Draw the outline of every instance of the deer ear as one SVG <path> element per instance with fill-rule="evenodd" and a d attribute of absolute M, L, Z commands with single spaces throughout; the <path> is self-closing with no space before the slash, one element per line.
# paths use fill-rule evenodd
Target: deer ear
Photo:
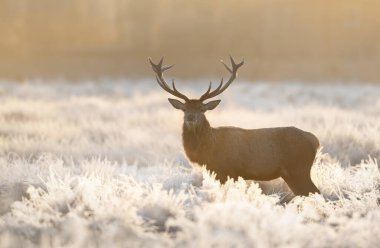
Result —
<path fill-rule="evenodd" d="M 184 110 L 185 110 L 185 104 L 179 101 L 179 100 L 168 98 L 169 101 L 172 106 L 177 109 Z"/>
<path fill-rule="evenodd" d="M 222 101 L 220 100 L 213 100 L 215 101 L 211 101 L 203 105 L 203 109 L 204 111 L 211 110 L 212 110 L 217 107 L 217 105 Z"/>

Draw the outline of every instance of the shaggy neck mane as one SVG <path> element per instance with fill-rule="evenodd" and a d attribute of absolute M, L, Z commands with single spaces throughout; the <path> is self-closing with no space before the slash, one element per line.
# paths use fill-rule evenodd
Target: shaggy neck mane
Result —
<path fill-rule="evenodd" d="M 202 155 L 206 153 L 207 148 L 210 148 L 211 142 L 210 138 L 212 129 L 207 119 L 205 117 L 198 126 L 194 129 L 189 129 L 184 122 L 183 127 L 183 143 L 185 151 L 190 160 L 194 162 L 201 163 L 205 162 L 205 156 Z"/>

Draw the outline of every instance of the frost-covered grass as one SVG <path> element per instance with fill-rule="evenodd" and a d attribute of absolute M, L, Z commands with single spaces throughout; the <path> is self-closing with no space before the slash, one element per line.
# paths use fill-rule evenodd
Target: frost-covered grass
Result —
<path fill-rule="evenodd" d="M 214 126 L 229 125 L 253 128 L 293 125 L 317 134 L 323 147 L 312 171 L 312 178 L 323 194 L 296 198 L 285 206 L 279 204 L 280 198 L 287 192 L 280 179 L 266 186 L 264 195 L 257 183 L 241 180 L 220 185 L 212 173 L 187 161 L 181 145 L 181 113 L 172 108 L 166 100 L 167 96 L 153 81 L 132 84 L 127 82 L 70 84 L 65 82 L 45 83 L 37 82 L 22 84 L 0 82 L 0 247 L 7 247 L 377 247 L 380 242 L 380 174 L 377 162 L 380 158 L 380 86 L 334 84 L 318 85 L 285 84 L 279 85 L 251 84 L 236 81 L 221 97 L 223 104 L 207 115 Z M 197 83 L 177 86 L 197 97 L 207 85 Z"/>

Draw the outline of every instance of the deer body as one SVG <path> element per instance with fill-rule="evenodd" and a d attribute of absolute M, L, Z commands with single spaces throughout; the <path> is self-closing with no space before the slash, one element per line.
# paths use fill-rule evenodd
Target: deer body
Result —
<path fill-rule="evenodd" d="M 187 156 L 191 161 L 202 165 L 206 165 L 206 168 L 216 173 L 216 178 L 222 182 L 226 181 L 228 177 L 235 179 L 239 177 L 248 180 L 258 180 L 262 181 L 271 180 L 281 177 L 285 180 L 294 193 L 304 195 L 310 192 L 318 192 L 316 188 L 312 183 L 310 177 L 310 170 L 315 158 L 319 145 L 318 139 L 313 134 L 306 132 L 294 127 L 287 127 L 256 129 L 244 129 L 232 127 L 226 127 L 212 128 L 208 123 L 198 130 L 189 130 L 184 124 L 183 131 L 183 145 Z M 303 181 L 306 183 L 298 183 L 294 181 Z"/>
<path fill-rule="evenodd" d="M 203 101 L 220 94 L 229 86 L 236 77 L 238 68 L 244 63 L 236 64 L 231 57 L 232 69 L 225 65 L 232 75 L 224 86 L 222 81 L 215 91 L 211 91 L 211 83 L 206 93 L 198 99 L 190 99 L 177 91 L 173 82 L 173 90 L 168 86 L 163 77 L 162 72 L 172 67 L 162 67 L 162 59 L 159 64 L 155 64 L 150 60 L 153 69 L 157 75 L 156 80 L 163 89 L 185 101 L 185 103 L 169 98 L 169 102 L 176 108 L 185 112 L 182 139 L 186 154 L 190 161 L 206 166 L 208 170 L 215 171 L 217 179 L 224 183 L 228 177 L 235 179 L 239 177 L 248 180 L 270 180 L 282 177 L 296 196 L 319 192 L 309 176 L 319 145 L 318 139 L 312 134 L 294 127 L 285 127 L 254 129 L 245 129 L 234 127 L 226 127 L 212 128 L 204 113 L 208 110 L 212 110 L 219 104 L 220 100 L 215 100 L 204 104 Z"/>

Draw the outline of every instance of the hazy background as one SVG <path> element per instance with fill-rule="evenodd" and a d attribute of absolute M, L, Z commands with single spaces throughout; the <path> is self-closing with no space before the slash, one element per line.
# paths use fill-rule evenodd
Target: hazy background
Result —
<path fill-rule="evenodd" d="M 272 247 L 379 247 L 380 239 L 380 61 L 380 0 L 154 0 L 0 0 L 0 248 L 29 247 L 205 247 Z M 154 75 L 146 59 L 150 56 L 156 61 L 164 54 L 168 62 L 177 64 L 167 75 L 178 80 L 178 89 L 190 97 L 198 97 L 206 90 L 208 79 L 215 81 L 227 73 L 218 60 L 227 59 L 230 53 L 239 61 L 244 56 L 246 63 L 239 71 L 239 81 L 222 94 L 220 107 L 206 114 L 213 127 L 234 126 L 249 129 L 294 126 L 318 136 L 322 148 L 311 171 L 311 178 L 322 193 L 298 198 L 281 207 L 278 201 L 289 192 L 281 178 L 267 185 L 265 196 L 255 183 L 240 180 L 221 185 L 211 173 L 188 161 L 181 140 L 182 112 L 174 110 L 167 101 L 168 94 L 154 82 Z"/>
<path fill-rule="evenodd" d="M 240 73 L 241 78 L 252 80 L 301 80 L 305 82 L 314 81 L 343 81 L 380 82 L 380 0 L 242 0 L 237 1 L 227 0 L 194 0 L 190 1 L 178 0 L 34 0 L 0 0 L 0 78 L 8 78 L 18 80 L 46 77 L 52 78 L 61 77 L 75 79 L 106 77 L 119 77 L 138 78 L 151 77 L 152 73 L 147 63 L 147 57 L 151 55 L 156 61 L 163 54 L 168 62 L 177 64 L 171 75 L 177 78 L 186 78 L 191 79 L 220 76 L 224 70 L 219 63 L 220 58 L 226 59 L 230 53 L 238 59 L 245 57 L 246 64 Z"/>

